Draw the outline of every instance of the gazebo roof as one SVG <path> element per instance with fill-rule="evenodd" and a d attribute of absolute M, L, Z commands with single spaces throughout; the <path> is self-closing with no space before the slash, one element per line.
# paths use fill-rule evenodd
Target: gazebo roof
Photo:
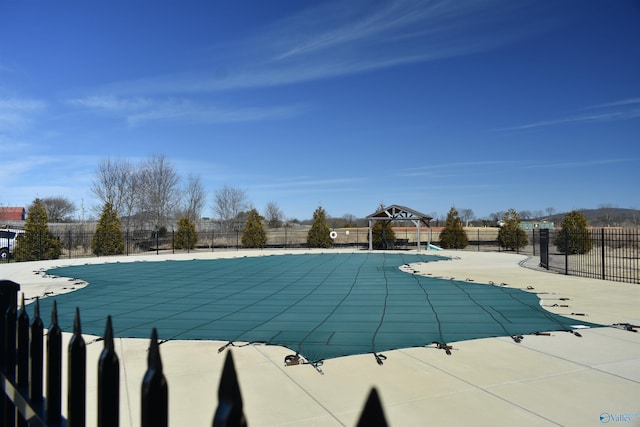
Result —
<path fill-rule="evenodd" d="M 403 206 L 397 205 L 391 205 L 368 216 L 367 219 L 372 220 L 419 220 L 428 226 L 429 221 L 433 219 L 431 216 Z"/>

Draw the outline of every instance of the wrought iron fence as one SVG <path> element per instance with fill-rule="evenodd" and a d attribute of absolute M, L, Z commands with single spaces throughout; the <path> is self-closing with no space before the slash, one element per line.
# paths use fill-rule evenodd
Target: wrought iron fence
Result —
<path fill-rule="evenodd" d="M 241 229 L 226 231 L 212 229 L 198 231 L 193 235 L 186 235 L 187 243 L 176 241 L 177 231 L 138 230 L 121 232 L 124 244 L 123 255 L 130 255 L 154 253 L 227 250 L 231 249 L 235 250 L 244 249 Z M 69 230 L 52 230 L 53 235 L 61 245 L 61 258 L 74 258 L 96 256 L 92 249 L 92 243 L 96 235 L 94 231 Z M 277 248 L 308 248 L 307 240 L 308 228 L 283 228 L 267 229 L 267 240 L 264 249 Z M 466 231 L 470 244 L 462 250 L 479 251 L 504 251 L 498 241 L 498 229 L 493 228 Z M 354 228 L 333 229 L 333 247 L 368 248 L 368 228 Z M 399 227 L 395 232 L 395 238 L 384 243 L 388 249 L 417 249 L 418 239 L 416 228 Z M 539 238 L 537 230 L 526 232 L 527 241 L 519 244 L 515 252 L 536 255 L 536 249 Z M 440 231 L 436 230 L 421 233 L 420 242 L 424 249 L 428 243 L 440 245 Z M 39 242 L 45 242 L 46 238 L 33 239 Z M 41 248 L 38 253 L 44 253 L 46 248 Z M 0 237 L 0 246 L 4 243 Z"/>
<path fill-rule="evenodd" d="M 633 283 L 640 283 L 640 231 L 633 229 L 603 228 L 573 231 L 567 230 L 550 230 L 548 241 L 548 262 L 544 265 L 547 269 L 570 275 Z"/>
<path fill-rule="evenodd" d="M 62 332 L 58 324 L 56 303 L 52 305 L 51 322 L 46 334 L 40 316 L 38 299 L 33 306 L 33 319 L 30 323 L 23 299 L 18 311 L 17 306 L 17 293 L 20 287 L 14 282 L 3 280 L 0 285 L 0 379 L 0 425 L 44 427 L 60 426 L 85 427 L 87 414 L 86 407 L 87 386 L 86 377 L 86 345 L 81 333 L 80 314 L 77 308 L 72 337 L 68 343 L 67 360 L 67 409 L 65 417 L 62 410 L 63 368 Z M 119 359 L 115 350 L 111 317 L 107 317 L 103 340 L 104 347 L 98 359 L 97 402 L 97 427 L 114 427 L 119 425 L 119 404 L 120 372 Z M 143 378 L 141 390 L 141 427 L 162 427 L 168 425 L 168 389 L 161 362 L 157 332 L 152 329 L 147 359 L 147 370 Z M 218 403 L 212 417 L 212 425 L 230 427 L 247 425 L 243 407 L 243 401 L 231 352 L 228 351 L 218 387 Z M 371 391 L 360 416 L 357 426 L 386 426 L 387 422 L 375 387 Z M 47 344 L 44 352 L 45 335 Z"/>
<path fill-rule="evenodd" d="M 501 252 L 505 251 L 532 256 L 540 256 L 543 267 L 566 274 L 637 283 L 640 279 L 638 229 L 593 229 L 582 235 L 571 234 L 566 240 L 570 245 L 567 249 L 557 245 L 559 230 L 536 229 L 525 231 L 526 241 L 517 243 L 515 250 L 508 250 L 502 247 L 498 239 L 499 228 L 466 229 L 469 245 L 461 250 L 472 251 Z M 124 246 L 123 255 L 180 253 L 196 251 L 237 250 L 243 249 L 241 228 L 223 232 L 212 227 L 210 230 L 198 230 L 194 236 L 187 235 L 187 244 L 176 245 L 176 232 L 148 230 L 124 231 L 122 235 Z M 62 247 L 61 258 L 74 258 L 95 256 L 92 250 L 92 242 L 95 236 L 94 231 L 57 230 L 52 232 Z M 306 248 L 308 228 L 281 228 L 267 230 L 267 241 L 264 250 L 275 248 Z M 333 230 L 333 246 L 368 249 L 368 228 L 343 228 Z M 396 227 L 395 239 L 386 243 L 387 249 L 417 249 L 418 238 L 416 228 Z M 440 245 L 440 229 L 422 231 L 421 245 Z M 582 240 L 593 243 L 588 251 L 576 251 L 575 247 Z M 0 237 L 0 247 L 4 243 Z M 42 242 L 46 239 L 34 239 Z"/>

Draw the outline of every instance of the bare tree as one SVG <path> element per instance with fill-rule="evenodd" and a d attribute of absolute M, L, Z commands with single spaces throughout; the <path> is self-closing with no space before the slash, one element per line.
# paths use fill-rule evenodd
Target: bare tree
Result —
<path fill-rule="evenodd" d="M 141 193 L 142 201 L 141 205 L 144 212 L 148 214 L 150 219 L 156 227 L 164 225 L 167 220 L 174 212 L 177 208 L 180 202 L 180 188 L 179 190 L 180 179 L 175 169 L 171 163 L 165 159 L 165 155 L 152 155 L 144 164 L 140 172 L 141 176 Z"/>
<path fill-rule="evenodd" d="M 528 210 L 523 210 L 518 213 L 520 217 L 520 219 L 524 220 L 528 220 L 532 218 L 533 216 L 533 214 Z"/>
<path fill-rule="evenodd" d="M 601 204 L 597 207 L 602 213 L 602 219 L 604 223 L 607 227 L 614 225 L 618 225 L 614 218 L 616 206 L 610 203 Z"/>
<path fill-rule="evenodd" d="M 355 215 L 347 213 L 342 217 L 345 223 L 344 227 L 355 227 L 357 222 L 357 219 Z"/>
<path fill-rule="evenodd" d="M 489 217 L 493 224 L 494 225 L 496 225 L 502 222 L 503 217 L 505 214 L 505 212 L 503 211 L 499 211 L 490 214 Z"/>
<path fill-rule="evenodd" d="M 126 182 L 126 189 L 122 197 L 121 204 L 121 211 L 117 213 L 121 216 L 121 224 L 127 231 L 131 226 L 141 205 L 141 199 L 140 201 L 142 182 L 141 173 L 139 170 L 129 167 L 127 170 L 123 169 L 124 179 Z M 143 226 L 143 222 L 137 225 L 141 227 Z"/>
<path fill-rule="evenodd" d="M 182 216 L 186 217 L 194 221 L 200 218 L 206 201 L 206 192 L 202 184 L 199 176 L 195 175 L 189 174 L 184 192 L 183 209 Z"/>
<path fill-rule="evenodd" d="M 69 222 L 71 219 L 71 215 L 77 210 L 73 202 L 62 196 L 55 197 L 51 197 L 40 199 L 46 211 L 49 222 Z"/>
<path fill-rule="evenodd" d="M 284 215 L 282 211 L 278 205 L 275 201 L 271 201 L 266 204 L 265 210 L 265 219 L 269 228 L 281 228 L 284 220 Z"/>
<path fill-rule="evenodd" d="M 465 223 L 466 228 L 467 227 L 469 226 L 469 222 L 473 219 L 474 215 L 474 213 L 472 209 L 468 208 L 464 209 L 460 209 L 459 211 L 460 217 Z"/>
<path fill-rule="evenodd" d="M 101 202 L 97 210 L 101 211 L 103 206 L 110 203 L 115 211 L 121 214 L 122 210 L 122 200 L 127 192 L 128 182 L 128 176 L 132 169 L 130 162 L 128 160 L 120 158 L 116 159 L 107 158 L 100 161 L 94 182 L 91 190 Z"/>
<path fill-rule="evenodd" d="M 231 187 L 226 185 L 215 193 L 213 209 L 221 221 L 226 224 L 227 228 L 230 230 L 233 225 L 233 221 L 238 219 L 239 215 L 244 211 L 248 210 L 249 204 L 245 191 L 237 187 Z"/>
<path fill-rule="evenodd" d="M 547 207 L 546 210 L 547 216 L 550 217 L 554 215 L 556 213 L 556 209 L 552 207 Z"/>

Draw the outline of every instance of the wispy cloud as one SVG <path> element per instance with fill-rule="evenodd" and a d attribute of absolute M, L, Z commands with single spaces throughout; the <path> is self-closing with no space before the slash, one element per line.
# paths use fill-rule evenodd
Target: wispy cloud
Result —
<path fill-rule="evenodd" d="M 583 108 L 580 110 L 597 110 L 592 113 L 573 115 L 556 119 L 546 120 L 510 127 L 495 129 L 497 131 L 511 131 L 526 130 L 568 124 L 595 123 L 602 123 L 615 121 L 630 120 L 640 118 L 640 98 L 632 98 Z"/>
<path fill-rule="evenodd" d="M 253 188 L 282 189 L 294 188 L 307 189 L 314 187 L 331 188 L 336 186 L 340 187 L 345 185 L 364 182 L 365 178 L 356 177 L 356 178 L 351 177 L 327 179 L 315 179 L 308 177 L 293 177 L 286 180 L 254 185 Z"/>
<path fill-rule="evenodd" d="M 31 123 L 35 115 L 42 111 L 46 108 L 46 103 L 39 100 L 20 98 L 0 98 L 0 132 L 15 131 L 23 130 Z"/>
<path fill-rule="evenodd" d="M 211 53 L 214 57 L 225 56 L 225 64 L 199 74 L 159 76 L 150 76 L 144 79 L 116 84 L 110 88 L 117 93 L 179 93 L 202 92 L 285 85 L 354 74 L 379 69 L 464 55 L 489 50 L 516 42 L 526 36 L 547 29 L 548 23 L 537 18 L 536 9 L 529 8 L 527 2 L 496 0 L 481 2 L 466 0 L 425 1 L 421 0 L 390 0 L 377 2 L 365 1 L 335 1 L 312 7 L 273 23 L 270 27 L 258 31 L 253 37 L 236 41 L 220 55 Z M 227 56 L 228 51 L 235 52 L 231 58 Z"/>
<path fill-rule="evenodd" d="M 591 167 L 624 163 L 640 161 L 638 158 L 622 158 L 618 159 L 611 159 L 591 160 L 567 162 L 549 163 L 538 164 L 523 166 L 523 169 L 556 169 L 579 168 Z"/>
<path fill-rule="evenodd" d="M 28 193 L 30 198 L 37 193 L 32 192 L 21 194 L 21 188 L 26 185 L 41 186 L 62 186 L 73 187 L 82 181 L 89 183 L 92 181 L 86 178 L 94 175 L 94 166 L 97 162 L 97 156 L 75 155 L 57 155 L 35 154 L 25 151 L 22 155 L 5 164 L 0 169 L 0 182 L 7 184 L 3 191 L 3 195 L 12 199 L 22 199 Z M 37 195 L 44 197 L 58 194 L 45 194 L 41 192 Z"/>
<path fill-rule="evenodd" d="M 638 98 L 633 98 L 615 101 L 596 105 L 583 108 L 586 110 L 595 109 L 601 109 L 606 108 L 623 106 L 632 105 L 640 105 L 640 97 Z"/>
<path fill-rule="evenodd" d="M 113 96 L 89 96 L 89 97 L 73 99 L 67 102 L 71 105 L 83 107 L 115 113 L 126 113 L 152 107 L 154 103 L 150 99 L 139 97 L 133 97 L 125 98 Z"/>
<path fill-rule="evenodd" d="M 171 98 L 159 100 L 154 98 L 136 97 L 92 96 L 67 101 L 72 105 L 115 115 L 124 119 L 129 126 L 136 126 L 158 121 L 187 123 L 194 124 L 238 123 L 255 121 L 284 119 L 296 116 L 309 109 L 301 105 L 266 107 L 238 107 L 224 108 L 198 103 L 182 98 Z"/>
<path fill-rule="evenodd" d="M 450 176 L 473 175 L 477 175 L 479 171 L 494 168 L 501 168 L 500 170 L 506 166 L 515 164 L 515 161 L 498 161 L 493 160 L 489 161 L 454 162 L 448 163 L 436 163 L 419 167 L 403 169 L 398 175 L 408 177 L 433 176 L 441 177 L 444 175 Z"/>

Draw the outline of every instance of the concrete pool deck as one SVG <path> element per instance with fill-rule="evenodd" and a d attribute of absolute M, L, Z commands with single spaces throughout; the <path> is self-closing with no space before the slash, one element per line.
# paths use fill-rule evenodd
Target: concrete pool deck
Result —
<path fill-rule="evenodd" d="M 453 343 L 452 356 L 432 346 L 388 351 L 383 366 L 378 366 L 372 354 L 325 360 L 321 374 L 309 365 L 284 367 L 284 357 L 293 353 L 287 348 L 255 345 L 231 349 L 237 370 L 248 424 L 254 426 L 355 426 L 371 387 L 377 387 L 388 423 L 393 426 L 452 425 L 494 426 L 499 425 L 640 425 L 640 334 L 611 327 L 580 330 L 581 338 L 566 332 L 554 332 L 549 336 L 527 336 L 518 344 L 509 337 L 482 339 Z M 414 264 L 420 274 L 514 287 L 538 293 L 549 311 L 582 320 L 608 325 L 623 322 L 640 325 L 640 285 L 567 276 L 538 270 L 536 260 L 515 254 L 456 251 L 424 251 L 425 254 L 454 257 L 449 261 Z M 169 385 L 170 426 L 210 426 L 217 403 L 217 388 L 226 352 L 218 353 L 223 341 L 167 341 L 160 346 L 165 376 Z M 302 253 L 302 251 L 200 251 L 188 254 L 95 258 L 0 264 L 0 279 L 14 280 L 26 297 L 69 291 L 69 282 L 62 278 L 48 278 L 36 272 L 55 266 L 110 262 L 157 261 L 168 259 L 212 258 Z M 121 369 L 120 426 L 140 426 L 140 388 L 146 367 L 148 339 L 115 339 Z M 104 344 L 100 342 L 91 343 L 95 336 L 87 336 L 87 426 L 95 425 L 97 396 L 95 390 L 97 361 Z M 50 323 L 50 313 L 41 313 L 45 327 Z"/>

